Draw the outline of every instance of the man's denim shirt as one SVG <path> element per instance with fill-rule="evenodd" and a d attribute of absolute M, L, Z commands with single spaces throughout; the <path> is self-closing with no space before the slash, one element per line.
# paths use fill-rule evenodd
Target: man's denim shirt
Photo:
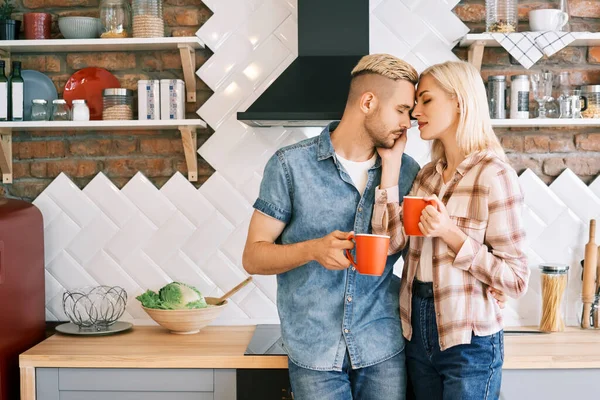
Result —
<path fill-rule="evenodd" d="M 316 370 L 340 371 L 347 349 L 353 369 L 365 367 L 387 360 L 403 350 L 404 345 L 399 314 L 399 278 L 393 275 L 393 265 L 400 255 L 389 256 L 383 275 L 379 277 L 361 275 L 354 268 L 338 271 L 327 270 L 317 262 L 313 261 L 277 276 L 277 302 L 284 344 L 291 361 L 301 367 Z M 369 233 L 375 190 L 381 179 L 381 159 L 368 171 L 368 182 L 362 197 L 344 168 L 337 160 L 330 136 L 338 123 L 334 121 L 318 136 L 278 150 L 266 165 L 259 196 L 253 207 L 258 210 L 287 224 L 278 240 L 278 244 L 291 244 L 323 237 L 335 230 Z M 413 159 L 403 155 L 399 186 L 401 198 L 409 192 L 420 166 Z"/>

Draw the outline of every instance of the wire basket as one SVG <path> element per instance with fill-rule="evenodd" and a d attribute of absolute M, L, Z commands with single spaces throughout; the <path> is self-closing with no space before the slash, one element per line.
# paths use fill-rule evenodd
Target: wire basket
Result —
<path fill-rule="evenodd" d="M 87 287 L 78 289 L 68 290 L 63 294 L 63 310 L 73 324 L 77 325 L 80 329 L 85 330 L 102 331 L 106 330 L 120 318 L 124 313 L 127 302 L 127 293 L 123 288 L 116 286 L 98 286 L 94 287 Z"/>

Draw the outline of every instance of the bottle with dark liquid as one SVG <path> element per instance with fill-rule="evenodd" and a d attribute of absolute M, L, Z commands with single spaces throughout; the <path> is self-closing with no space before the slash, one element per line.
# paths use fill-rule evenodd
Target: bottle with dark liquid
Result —
<path fill-rule="evenodd" d="M 8 121 L 8 84 L 7 79 L 5 75 L 5 61 L 0 60 L 0 121 Z"/>
<path fill-rule="evenodd" d="M 12 72 L 10 76 L 8 84 L 9 92 L 9 116 L 11 121 L 23 121 L 24 117 L 24 81 L 21 75 L 21 62 L 15 60 L 12 64 Z"/>

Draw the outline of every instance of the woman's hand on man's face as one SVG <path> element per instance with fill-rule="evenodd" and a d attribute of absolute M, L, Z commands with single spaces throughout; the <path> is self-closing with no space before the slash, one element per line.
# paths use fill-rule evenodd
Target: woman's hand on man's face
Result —
<path fill-rule="evenodd" d="M 403 153 L 404 153 L 407 141 L 407 131 L 404 131 L 399 138 L 395 140 L 393 147 L 389 148 L 377 147 L 377 151 L 382 159 L 383 163 L 391 163 L 400 164 L 401 162 Z"/>

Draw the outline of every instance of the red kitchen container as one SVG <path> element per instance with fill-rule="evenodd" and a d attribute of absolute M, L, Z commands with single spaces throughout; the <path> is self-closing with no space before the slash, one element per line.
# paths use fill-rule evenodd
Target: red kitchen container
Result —
<path fill-rule="evenodd" d="M 37 39 L 49 39 L 50 37 L 52 21 L 52 15 L 48 13 L 25 13 L 23 17 L 25 38 L 30 40 Z"/>

